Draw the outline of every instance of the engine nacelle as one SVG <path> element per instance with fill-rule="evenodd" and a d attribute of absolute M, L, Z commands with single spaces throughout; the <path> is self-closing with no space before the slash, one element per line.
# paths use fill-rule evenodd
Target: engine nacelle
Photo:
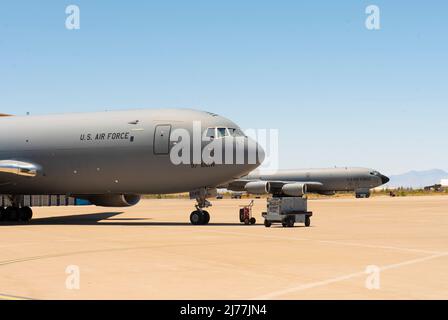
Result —
<path fill-rule="evenodd" d="M 270 193 L 270 184 L 269 182 L 261 181 L 255 181 L 253 182 L 248 182 L 245 186 L 244 188 L 248 193 L 253 194 L 260 195 Z"/>
<path fill-rule="evenodd" d="M 282 193 L 289 196 L 296 197 L 300 197 L 306 194 L 307 192 L 307 188 L 306 184 L 296 183 L 288 183 L 290 184 L 285 184 L 282 188 Z"/>
<path fill-rule="evenodd" d="M 121 195 L 96 195 L 85 197 L 88 200 L 93 204 L 97 206 L 108 207 L 127 207 L 136 205 L 140 201 L 141 197 L 140 195 L 135 195 L 123 194 Z"/>

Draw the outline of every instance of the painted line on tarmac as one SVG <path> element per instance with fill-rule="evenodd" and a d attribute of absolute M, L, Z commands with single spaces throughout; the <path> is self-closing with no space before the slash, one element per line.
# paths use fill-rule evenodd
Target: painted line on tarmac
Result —
<path fill-rule="evenodd" d="M 22 297 L 10 295 L 0 294 L 0 300 L 32 300 L 29 298 Z"/>
<path fill-rule="evenodd" d="M 283 296 L 287 294 L 295 293 L 306 290 L 329 285 L 335 283 L 367 275 L 368 274 L 364 271 L 354 273 L 337 277 L 311 283 L 297 285 L 299 286 L 292 287 L 262 295 L 252 299 L 253 300 L 265 300 L 274 299 Z M 446 253 L 442 253 L 420 258 L 410 260 L 394 264 L 384 266 L 379 269 L 381 271 L 385 271 L 395 269 L 402 267 L 420 263 L 435 259 L 444 257 L 448 256 L 448 252 L 444 252 Z"/>
<path fill-rule="evenodd" d="M 237 232 L 226 231 L 204 230 L 204 232 L 217 233 L 237 235 L 241 235 L 255 237 L 270 239 L 294 241 L 310 241 L 325 244 L 332 244 L 346 246 L 354 246 L 366 248 L 394 250 L 411 252 L 429 254 L 444 254 L 444 252 L 438 251 L 400 247 L 391 246 L 375 245 L 366 244 L 352 243 L 334 240 L 322 240 L 307 238 L 284 237 L 284 236 L 269 235 L 253 234 Z"/>
<path fill-rule="evenodd" d="M 428 250 L 402 247 L 375 245 L 363 244 L 346 242 L 334 240 L 317 240 L 321 243 L 335 244 L 337 245 L 350 246 L 368 248 L 378 249 L 397 250 L 410 252 L 421 253 L 437 255 L 438 254 L 444 254 L 444 252 Z"/>

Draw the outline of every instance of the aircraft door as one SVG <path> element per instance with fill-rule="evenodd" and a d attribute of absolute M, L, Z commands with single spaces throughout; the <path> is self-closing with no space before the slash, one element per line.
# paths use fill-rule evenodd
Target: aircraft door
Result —
<path fill-rule="evenodd" d="M 170 139 L 171 125 L 159 125 L 155 127 L 154 144 L 154 154 L 159 155 L 164 155 L 169 153 L 169 145 Z"/>

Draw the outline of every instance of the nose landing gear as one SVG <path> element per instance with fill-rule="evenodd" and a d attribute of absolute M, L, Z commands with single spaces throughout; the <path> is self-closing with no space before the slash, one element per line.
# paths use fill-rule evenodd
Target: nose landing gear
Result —
<path fill-rule="evenodd" d="M 196 199 L 197 203 L 195 206 L 196 210 L 192 212 L 190 216 L 190 220 L 191 224 L 196 225 L 205 225 L 209 223 L 210 219 L 210 215 L 207 211 L 202 209 L 212 206 L 212 204 L 206 199 L 207 195 L 207 190 L 201 190 L 198 195 Z"/>

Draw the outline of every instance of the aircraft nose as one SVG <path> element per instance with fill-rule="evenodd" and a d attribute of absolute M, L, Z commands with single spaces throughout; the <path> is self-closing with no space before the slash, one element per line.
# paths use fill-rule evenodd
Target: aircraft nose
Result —
<path fill-rule="evenodd" d="M 257 164 L 260 165 L 264 162 L 266 154 L 265 155 L 265 151 L 261 145 L 257 143 Z"/>
<path fill-rule="evenodd" d="M 246 145 L 247 157 L 247 164 L 250 165 L 257 167 L 265 160 L 265 152 L 261 145 L 258 143 L 253 139 L 249 137 L 247 137 Z"/>
<path fill-rule="evenodd" d="M 385 184 L 389 182 L 390 180 L 390 178 L 382 174 L 380 176 L 382 183 L 383 184 Z"/>

